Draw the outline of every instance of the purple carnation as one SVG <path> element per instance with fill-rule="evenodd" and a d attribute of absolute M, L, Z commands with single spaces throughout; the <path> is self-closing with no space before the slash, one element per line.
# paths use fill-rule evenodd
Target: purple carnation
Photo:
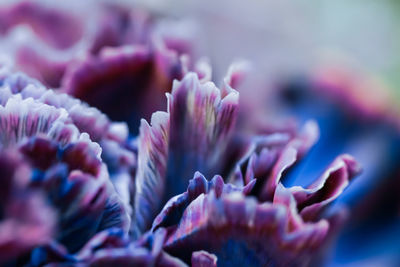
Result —
<path fill-rule="evenodd" d="M 348 252 L 369 245 L 358 240 L 376 240 L 375 235 L 400 229 L 397 225 L 400 202 L 396 194 L 400 170 L 396 163 L 400 155 L 399 110 L 381 85 L 368 75 L 344 68 L 345 64 L 311 69 L 314 60 L 309 55 L 272 55 L 271 62 L 281 57 L 293 64 L 303 57 L 311 61 L 300 68 L 304 75 L 293 80 L 274 63 L 260 62 L 265 51 L 257 49 L 265 40 L 253 45 L 251 36 L 265 33 L 272 46 L 280 38 L 292 37 L 291 23 L 271 32 L 245 11 L 221 4 L 202 6 L 182 2 L 167 11 L 168 4 L 134 6 L 129 3 L 94 2 L 58 4 L 24 0 L 0 5 L 0 115 L 0 266 L 189 266 L 199 267 L 232 266 L 322 266 L 334 256 L 334 264 L 348 261 Z M 393 245 L 399 239 L 394 237 L 371 246 L 371 258 L 387 249 L 388 262 L 396 261 Z M 229 67 L 226 77 L 220 71 L 233 59 L 225 57 L 230 53 L 251 57 L 255 65 L 240 59 Z M 271 22 L 282 15 L 271 13 Z M 240 46 L 252 47 L 249 55 Z M 284 9 L 291 5 L 283 2 L 277 5 Z M 226 40 L 223 46 L 215 40 Z M 180 12 L 186 17 L 177 18 Z"/>

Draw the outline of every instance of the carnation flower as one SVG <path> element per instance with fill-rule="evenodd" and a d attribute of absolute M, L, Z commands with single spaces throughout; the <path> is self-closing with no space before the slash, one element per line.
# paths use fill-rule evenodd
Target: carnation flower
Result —
<path fill-rule="evenodd" d="M 394 216 L 393 194 L 399 172 L 396 162 L 399 155 L 398 113 L 389 96 L 375 90 L 380 87 L 365 76 L 339 68 L 321 68 L 300 80 L 279 79 L 275 90 L 267 92 L 259 81 L 264 72 L 242 60 L 231 65 L 225 78 L 218 75 L 227 51 L 214 51 L 210 60 L 200 57 L 199 51 L 207 51 L 201 44 L 212 42 L 198 32 L 196 22 L 172 19 L 158 12 L 119 3 L 93 2 L 73 6 L 23 1 L 0 5 L 0 49 L 11 59 L 8 65 L 0 62 L 0 183 L 0 265 L 32 266 L 263 266 L 320 266 L 333 255 L 332 246 L 345 250 L 370 226 Z M 228 25 L 234 16 L 228 11 L 220 26 Z M 365 171 L 350 189 L 346 190 L 361 170 L 360 160 Z M 214 16 L 214 11 L 206 9 L 202 13 Z M 230 38 L 228 33 L 211 32 Z M 250 18 L 242 26 L 250 27 Z M 216 86 L 213 80 L 221 81 L 221 86 Z M 213 16 L 208 23 L 218 21 Z M 331 206 L 339 199 L 339 205 Z"/>

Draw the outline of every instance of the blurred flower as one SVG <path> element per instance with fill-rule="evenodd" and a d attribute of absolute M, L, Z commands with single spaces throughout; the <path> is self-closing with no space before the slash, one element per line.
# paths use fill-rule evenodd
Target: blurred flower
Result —
<path fill-rule="evenodd" d="M 48 3 L 23 1 L 13 4 L 5 5 L 0 8 L 0 13 L 4 15 L 0 21 L 0 26 L 5 29 L 0 33 L 9 37 L 2 41 L 7 48 L 15 53 L 15 63 L 18 68 L 38 79 L 48 86 L 57 88 L 61 86 L 65 74 L 69 68 L 77 69 L 75 61 L 81 62 L 85 58 L 95 57 L 101 53 L 104 47 L 139 46 L 139 50 L 149 46 L 165 46 L 165 50 L 170 50 L 170 53 L 187 54 L 194 55 L 194 49 L 192 45 L 192 36 L 188 30 L 182 30 L 182 24 L 186 28 L 193 29 L 192 25 L 168 20 L 140 9 L 132 9 L 122 4 L 104 2 L 96 5 L 81 5 L 79 11 L 73 16 L 66 10 Z M 19 36 L 15 38 L 10 34 L 20 24 L 27 25 L 34 30 L 35 36 L 24 30 L 21 38 L 28 40 L 19 41 Z M 162 26 L 164 21 L 169 25 L 167 30 Z M 128 58 L 124 62 L 133 60 Z M 148 53 L 154 53 L 151 49 Z M 130 68 L 124 72 L 133 70 Z"/>
<path fill-rule="evenodd" d="M 70 65 L 62 81 L 62 87 L 63 91 L 84 101 L 106 113 L 113 120 L 127 122 L 132 132 L 135 133 L 141 118 L 149 118 L 151 113 L 164 107 L 165 99 L 164 93 L 170 90 L 173 79 L 181 79 L 183 76 L 184 68 L 183 64 L 176 53 L 172 51 L 168 51 L 165 47 L 149 47 L 136 45 L 102 49 L 100 54 L 96 56 L 89 56 L 85 59 Z"/>
<path fill-rule="evenodd" d="M 56 218 L 55 213 L 47 204 L 44 197 L 39 190 L 35 190 L 29 187 L 29 182 L 28 178 L 31 174 L 32 170 L 29 165 L 24 162 L 21 156 L 15 151 L 6 151 L 2 150 L 0 154 L 0 171 L 1 194 L 0 219 L 0 264 L 5 265 L 10 264 L 18 264 L 17 259 L 21 259 L 35 247 L 45 244 L 51 240 L 56 232 L 55 223 Z M 23 264 L 22 260 L 19 264 Z"/>

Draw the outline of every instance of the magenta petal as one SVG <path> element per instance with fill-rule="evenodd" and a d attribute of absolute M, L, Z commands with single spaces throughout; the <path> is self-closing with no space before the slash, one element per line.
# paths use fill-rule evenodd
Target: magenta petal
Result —
<path fill-rule="evenodd" d="M 3 80 L 3 88 L 11 92 L 9 93 L 7 98 L 6 94 L 0 102 L 4 105 L 11 96 L 18 93 L 22 99 L 33 98 L 37 102 L 51 106 L 60 109 L 65 109 L 68 116 L 81 132 L 87 132 L 94 141 L 97 141 L 106 136 L 111 123 L 106 116 L 96 109 L 68 95 L 58 93 L 52 90 L 49 90 L 42 85 L 37 81 L 19 73 L 9 73 Z"/>
<path fill-rule="evenodd" d="M 327 65 L 321 64 L 312 75 L 311 80 L 315 88 L 313 93 L 321 95 L 329 99 L 329 101 L 337 104 L 345 111 L 347 115 L 357 120 L 366 120 L 375 122 L 384 120 L 390 124 L 397 124 L 399 111 L 396 101 L 393 101 L 393 97 L 386 86 L 372 75 L 358 70 L 349 68 L 346 64 L 336 65 L 335 64 Z"/>
<path fill-rule="evenodd" d="M 1 135 L 0 139 L 2 147 L 10 146 L 22 141 L 28 137 L 40 134 L 44 134 L 59 141 L 61 144 L 65 144 L 78 137 L 78 129 L 69 121 L 65 110 L 60 109 L 37 102 L 30 98 L 23 100 L 18 95 L 9 99 L 4 107 L 0 105 L 0 119 Z"/>
<path fill-rule="evenodd" d="M 17 51 L 16 56 L 16 63 L 20 69 L 33 77 L 35 77 L 48 86 L 52 88 L 56 88 L 60 87 L 60 82 L 62 78 L 65 73 L 67 67 L 70 62 L 70 59 L 61 59 L 57 58 L 53 59 L 42 54 L 40 49 L 36 49 L 31 47 L 31 46 L 21 46 Z"/>
<path fill-rule="evenodd" d="M 272 168 L 270 176 L 263 189 L 261 193 L 261 199 L 270 199 L 273 195 L 277 186 L 280 181 L 282 177 L 284 172 L 290 168 L 296 161 L 297 157 L 297 150 L 291 146 L 287 146 L 282 152 L 273 168 Z"/>
<path fill-rule="evenodd" d="M 172 93 L 169 97 L 170 131 L 169 138 L 169 151 L 167 181 L 169 184 L 168 190 L 173 190 L 167 193 L 168 198 L 184 190 L 187 185 L 187 178 L 192 176 L 195 171 L 199 171 L 208 176 L 212 176 L 222 171 L 221 160 L 227 148 L 235 123 L 238 105 L 239 95 L 235 90 L 227 91 L 219 90 L 213 83 L 209 82 L 201 84 L 196 74 L 190 73 L 180 82 L 174 84 Z M 180 178 L 182 182 L 177 183 L 174 177 Z"/>

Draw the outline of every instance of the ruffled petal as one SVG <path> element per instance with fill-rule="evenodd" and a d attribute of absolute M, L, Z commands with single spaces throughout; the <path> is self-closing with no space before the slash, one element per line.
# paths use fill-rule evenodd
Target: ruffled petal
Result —
<path fill-rule="evenodd" d="M 216 198 L 215 194 L 200 195 L 186 209 L 175 231 L 170 234 L 165 245 L 165 250 L 175 256 L 179 256 L 187 260 L 194 251 L 203 249 L 214 254 L 218 257 L 219 266 L 264 266 L 269 265 L 284 266 L 293 265 L 306 266 L 311 259 L 313 254 L 324 239 L 329 227 L 326 221 L 310 224 L 305 224 L 297 229 L 289 229 L 289 219 L 287 213 L 287 208 L 283 205 L 268 203 L 258 204 L 254 198 L 245 197 L 239 192 L 227 194 L 223 194 L 220 198 Z"/>
<path fill-rule="evenodd" d="M 238 94 L 235 90 L 221 92 L 212 82 L 200 83 L 196 74 L 190 73 L 181 81 L 174 84 L 172 92 L 168 97 L 168 113 L 162 112 L 155 113 L 152 118 L 152 127 L 142 120 L 139 141 L 138 169 L 136 179 L 136 188 L 135 213 L 139 231 L 149 228 L 152 220 L 163 204 L 171 197 L 185 190 L 188 184 L 189 179 L 197 170 L 209 175 L 216 174 L 224 170 L 223 156 L 227 148 L 235 122 L 238 103 Z"/>
<path fill-rule="evenodd" d="M 167 227 L 176 224 L 182 216 L 182 214 L 189 204 L 195 199 L 202 194 L 208 194 L 213 190 L 218 197 L 225 193 L 237 192 L 241 192 L 245 195 L 249 195 L 252 190 L 256 180 L 254 180 L 243 187 L 237 187 L 231 184 L 225 184 L 221 176 L 215 176 L 212 180 L 208 181 L 200 172 L 196 172 L 193 179 L 189 181 L 189 185 L 187 191 L 170 199 L 165 205 L 159 215 L 155 218 L 153 222 L 152 231 L 160 227 Z"/>
<path fill-rule="evenodd" d="M 5 105 L 0 107 L 1 135 L 0 142 L 2 148 L 6 147 L 18 150 L 29 164 L 33 171 L 30 179 L 30 185 L 43 193 L 58 212 L 57 226 L 59 230 L 55 238 L 71 251 L 75 251 L 85 244 L 95 233 L 110 227 L 119 227 L 125 231 L 129 229 L 130 222 L 125 205 L 121 200 L 110 181 L 106 165 L 101 161 L 101 149 L 99 145 L 91 140 L 87 133 L 81 133 L 72 120 L 68 111 L 78 104 L 69 105 L 67 100 L 61 104 L 68 109 L 57 106 L 59 99 L 57 94 L 47 91 L 42 92 L 42 87 L 38 87 L 22 77 L 13 81 L 9 79 L 4 86 L 11 94 L 4 94 Z M 118 135 L 114 131 L 113 136 L 117 139 Z M 65 97 L 72 102 L 76 102 L 69 97 Z M 43 102 L 51 103 L 55 106 L 43 103 Z M 26 96 L 33 95 L 35 99 Z M 11 93 L 16 91 L 17 95 Z"/>
<path fill-rule="evenodd" d="M 112 180 L 118 191 L 124 199 L 124 202 L 128 210 L 129 200 L 127 189 L 129 192 L 129 185 L 135 174 L 136 166 L 136 151 L 138 150 L 129 143 L 127 125 L 123 123 L 114 123 L 109 120 L 107 116 L 102 113 L 97 109 L 89 106 L 85 103 L 66 94 L 61 94 L 46 88 L 37 81 L 20 73 L 12 73 L 6 69 L 3 73 L 2 82 L 2 95 L 0 95 L 0 102 L 3 106 L 10 105 L 11 107 L 19 105 L 16 103 L 24 103 L 25 109 L 17 108 L 21 114 L 22 118 L 32 116 L 37 113 L 36 118 L 40 121 L 49 120 L 47 128 L 51 126 L 47 134 L 54 139 L 61 140 L 65 143 L 82 138 L 88 138 L 99 143 L 101 147 L 96 143 L 90 141 L 91 146 L 98 146 L 95 149 L 98 156 L 102 158 L 106 164 Z M 5 113 L 10 112 L 8 107 L 4 107 Z M 23 113 L 30 109 L 32 110 L 27 114 Z M 29 127 L 38 126 L 31 123 Z M 14 140 L 7 137 L 8 142 Z M 42 130 L 37 128 L 36 133 Z"/>

